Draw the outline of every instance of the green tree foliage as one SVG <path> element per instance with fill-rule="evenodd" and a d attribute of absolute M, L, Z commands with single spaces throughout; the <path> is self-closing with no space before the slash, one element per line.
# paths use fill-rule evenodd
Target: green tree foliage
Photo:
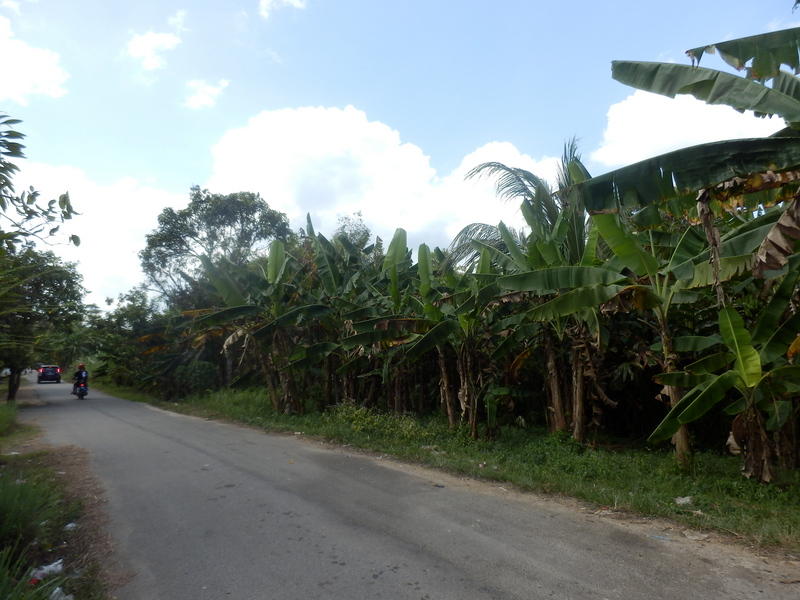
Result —
<path fill-rule="evenodd" d="M 116 301 L 107 298 L 108 305 L 117 304 L 106 313 L 97 313 L 88 318 L 88 324 L 94 333 L 94 342 L 97 347 L 97 375 L 110 377 L 117 385 L 140 385 L 151 370 L 152 357 L 147 354 L 154 344 L 160 343 L 160 337 L 148 338 L 164 321 L 164 317 L 157 311 L 154 300 L 149 298 L 146 290 L 142 287 L 137 287 L 124 294 L 120 294 Z"/>
<path fill-rule="evenodd" d="M 38 238 L 53 236 L 58 232 L 60 226 L 56 223 L 71 219 L 75 213 L 67 193 L 60 196 L 58 200 L 51 200 L 44 206 L 40 204 L 40 193 L 31 188 L 17 196 L 12 182 L 13 176 L 20 170 L 11 160 L 24 158 L 22 140 L 25 136 L 14 129 L 21 121 L 9 118 L 5 113 L 0 112 L 0 252 L 11 250 L 22 240 L 33 237 Z M 77 246 L 80 242 L 78 236 L 72 235 L 69 240 Z"/>
<path fill-rule="evenodd" d="M 3 257 L 0 272 L 0 356 L 4 365 L 11 370 L 8 392 L 8 400 L 14 400 L 22 371 L 38 362 L 54 362 L 57 357 L 56 349 L 46 343 L 52 334 L 68 331 L 71 326 L 82 319 L 84 309 L 82 301 L 85 291 L 81 284 L 82 279 L 73 263 L 64 263 L 51 252 L 39 252 L 29 245 L 9 252 Z"/>
<path fill-rule="evenodd" d="M 181 298 L 203 296 L 204 290 L 200 257 L 205 256 L 215 262 L 224 257 L 235 265 L 244 266 L 257 257 L 272 239 L 289 240 L 293 237 L 286 215 L 270 208 L 260 195 L 248 192 L 228 194 L 214 194 L 195 186 L 191 188 L 189 205 L 184 209 L 165 208 L 159 216 L 157 229 L 146 236 L 146 247 L 139 254 L 143 270 L 151 284 L 170 299 L 180 301 Z"/>
<path fill-rule="evenodd" d="M 371 236 L 371 232 L 368 226 L 364 223 L 361 210 L 351 215 L 340 216 L 338 219 L 338 224 L 333 236 L 334 240 L 342 237 L 346 238 L 354 246 L 360 250 L 364 249 L 369 243 Z"/>

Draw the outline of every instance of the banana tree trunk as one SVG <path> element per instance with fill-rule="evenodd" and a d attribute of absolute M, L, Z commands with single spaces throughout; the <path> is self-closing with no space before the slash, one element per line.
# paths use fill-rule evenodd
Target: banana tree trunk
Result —
<path fill-rule="evenodd" d="M 553 345 L 551 333 L 545 332 L 545 347 L 547 370 L 548 375 L 547 380 L 547 388 L 549 392 L 549 428 L 551 432 L 566 430 L 567 426 L 560 372 Z"/>
<path fill-rule="evenodd" d="M 740 449 L 744 462 L 742 469 L 743 475 L 748 478 L 753 477 L 762 482 L 768 483 L 774 478 L 773 459 L 773 453 L 769 437 L 766 430 L 763 413 L 758 408 L 751 404 L 746 410 L 735 418 L 732 427 L 732 434 Z"/>
<path fill-rule="evenodd" d="M 468 344 L 464 343 L 461 348 L 457 359 L 457 364 L 460 386 L 458 395 L 462 408 L 462 421 L 468 423 L 470 430 L 471 436 L 474 440 L 478 438 L 477 415 L 477 400 L 475 392 L 473 368 L 474 362 L 472 354 L 468 348 Z"/>
<path fill-rule="evenodd" d="M 447 414 L 449 428 L 454 429 L 457 427 L 458 419 L 456 400 L 454 396 L 449 373 L 446 354 L 442 346 L 437 346 L 438 356 L 438 363 L 440 375 L 440 379 L 439 383 L 440 389 L 441 402 Z"/>
<path fill-rule="evenodd" d="M 275 364 L 271 351 L 264 354 L 257 352 L 256 356 L 264 378 L 267 384 L 270 397 L 273 409 L 276 413 L 282 412 L 283 408 L 281 402 L 281 397 L 278 391 L 275 374 L 276 372 Z"/>
<path fill-rule="evenodd" d="M 664 356 L 664 372 L 669 373 L 678 371 L 678 358 L 674 351 L 672 336 L 664 315 L 658 315 L 661 339 Z M 672 438 L 672 442 L 675 448 L 676 459 L 683 467 L 688 467 L 692 456 L 692 449 L 687 426 L 682 424 Z M 671 408 L 678 404 L 683 397 L 683 389 L 676 386 L 665 386 L 666 393 L 669 397 L 669 403 Z"/>
<path fill-rule="evenodd" d="M 580 338 L 573 347 L 572 356 L 572 429 L 573 438 L 581 443 L 585 443 L 586 439 L 585 404 L 585 373 L 584 364 L 583 345 Z"/>

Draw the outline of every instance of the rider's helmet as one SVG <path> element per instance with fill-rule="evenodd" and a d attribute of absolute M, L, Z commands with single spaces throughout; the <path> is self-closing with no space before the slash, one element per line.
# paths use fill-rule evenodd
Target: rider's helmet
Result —
<path fill-rule="evenodd" d="M 82 363 L 78 365 L 78 369 L 82 370 L 85 369 L 85 365 Z"/>

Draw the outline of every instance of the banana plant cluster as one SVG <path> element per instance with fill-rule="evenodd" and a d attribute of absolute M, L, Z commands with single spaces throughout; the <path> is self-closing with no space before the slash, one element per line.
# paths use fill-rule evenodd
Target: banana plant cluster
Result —
<path fill-rule="evenodd" d="M 795 316 L 798 263 L 795 252 L 800 235 L 800 136 L 800 81 L 779 69 L 781 62 L 797 67 L 780 48 L 797 48 L 798 29 L 715 46 L 729 63 L 750 69 L 751 79 L 731 86 L 731 75 L 691 66 L 614 62 L 613 76 L 624 83 L 666 95 L 688 93 L 706 101 L 785 119 L 787 126 L 777 137 L 719 142 L 674 151 L 592 178 L 580 161 L 574 141 L 566 145 L 556 189 L 527 171 L 497 163 L 480 164 L 468 176 L 494 176 L 499 197 L 520 202 L 524 228 L 478 224 L 464 230 L 447 253 L 422 244 L 413 256 L 403 230 L 398 228 L 384 256 L 371 247 L 358 248 L 345 237 L 328 240 L 308 223 L 302 245 L 291 251 L 274 241 L 262 272 L 206 259 L 203 265 L 223 304 L 191 319 L 190 330 L 195 338 L 212 333 L 223 338 L 221 349 L 238 382 L 261 381 L 267 386 L 274 410 L 301 413 L 311 392 L 321 408 L 341 401 L 383 406 L 398 413 L 438 405 L 453 427 L 465 422 L 474 438 L 482 428 L 490 437 L 522 398 L 545 396 L 543 419 L 552 430 L 568 430 L 580 441 L 602 425 L 602 414 L 625 399 L 608 392 L 604 359 L 622 319 L 633 315 L 652 331 L 665 417 L 651 437 L 652 443 L 672 438 L 678 458 L 686 464 L 692 451 L 688 426 L 722 402 L 735 417 L 733 441 L 744 457 L 746 474 L 769 480 L 774 462 L 797 452 L 797 440 L 787 442 L 794 450 L 783 453 L 774 442 L 797 422 L 800 373 L 792 363 L 800 324 Z M 717 332 L 706 336 L 691 331 L 686 315 L 717 311 Z M 744 312 L 745 298 L 762 297 L 759 310 Z M 710 51 L 708 47 L 691 51 L 695 63 Z"/>

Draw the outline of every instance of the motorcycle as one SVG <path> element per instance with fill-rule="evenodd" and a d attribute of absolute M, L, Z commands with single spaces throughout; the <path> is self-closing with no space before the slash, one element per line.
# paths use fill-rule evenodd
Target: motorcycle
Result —
<path fill-rule="evenodd" d="M 84 399 L 88 393 L 88 386 L 84 381 L 78 384 L 76 391 L 76 394 L 79 400 Z"/>

